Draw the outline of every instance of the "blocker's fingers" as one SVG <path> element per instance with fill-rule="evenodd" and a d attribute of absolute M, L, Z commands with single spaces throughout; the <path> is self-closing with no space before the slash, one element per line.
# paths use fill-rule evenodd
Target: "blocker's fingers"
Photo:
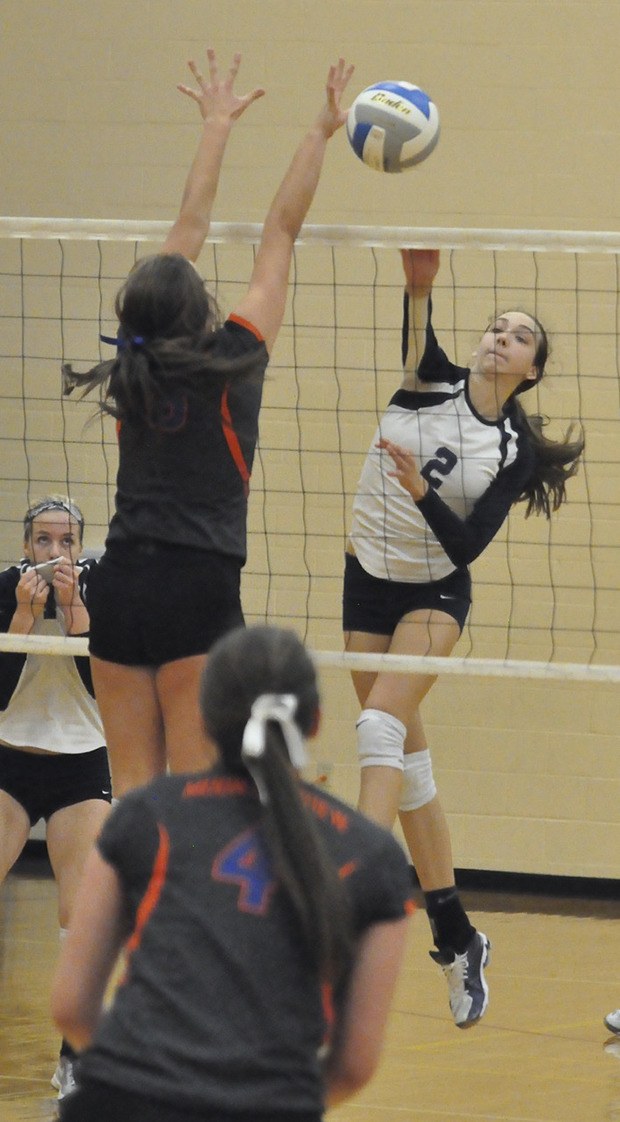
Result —
<path fill-rule="evenodd" d="M 184 94 L 189 97 L 198 102 L 202 101 L 201 100 L 201 95 L 194 89 L 183 84 L 177 84 L 177 89 Z"/>
<path fill-rule="evenodd" d="M 207 48 L 207 55 L 209 66 L 209 70 L 211 82 L 215 83 L 217 79 L 217 63 L 215 50 L 212 48 Z"/>
<path fill-rule="evenodd" d="M 204 77 L 200 72 L 198 67 L 194 60 L 190 60 L 188 63 L 189 68 L 198 84 L 202 87 L 204 84 Z"/>
<path fill-rule="evenodd" d="M 241 54 L 237 51 L 233 57 L 233 61 L 229 69 L 229 74 L 233 79 L 237 74 L 240 66 L 241 60 Z"/>
<path fill-rule="evenodd" d="M 248 105 L 259 98 L 264 96 L 266 92 L 264 88 L 260 87 L 255 89 L 245 96 L 243 100 Z"/>

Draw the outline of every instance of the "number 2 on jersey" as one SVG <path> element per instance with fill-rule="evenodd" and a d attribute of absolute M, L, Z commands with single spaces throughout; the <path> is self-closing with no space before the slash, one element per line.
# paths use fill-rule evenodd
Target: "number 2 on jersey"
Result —
<path fill-rule="evenodd" d="M 458 458 L 452 450 L 442 446 L 437 449 L 434 457 L 428 460 L 421 470 L 420 474 L 428 483 L 433 489 L 438 489 L 443 481 L 442 477 L 448 476 L 458 462 Z"/>

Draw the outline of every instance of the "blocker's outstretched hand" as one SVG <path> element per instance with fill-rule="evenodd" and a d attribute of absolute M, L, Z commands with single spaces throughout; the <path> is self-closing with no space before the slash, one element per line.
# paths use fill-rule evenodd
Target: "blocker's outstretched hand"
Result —
<path fill-rule="evenodd" d="M 215 52 L 213 48 L 207 48 L 209 72 L 208 80 L 203 76 L 195 61 L 189 60 L 188 66 L 197 84 L 197 89 L 181 83 L 177 86 L 178 90 L 196 102 L 203 118 L 222 116 L 236 121 L 250 105 L 265 94 L 265 90 L 259 87 L 244 95 L 235 94 L 233 87 L 241 64 L 241 53 L 235 53 L 233 61 L 224 78 L 220 78 Z"/>
<path fill-rule="evenodd" d="M 209 78 L 205 78 L 193 60 L 188 64 L 199 88 L 179 84 L 177 89 L 198 104 L 203 122 L 202 134 L 196 155 L 187 176 L 178 217 L 166 239 L 163 248 L 163 253 L 179 253 L 195 263 L 201 251 L 208 233 L 226 146 L 234 123 L 254 101 L 263 96 L 264 90 L 259 87 L 244 95 L 235 94 L 234 87 L 242 56 L 237 52 L 224 78 L 220 78 L 215 51 L 208 47 Z"/>
<path fill-rule="evenodd" d="M 327 138 L 331 137 L 346 121 L 348 109 L 342 109 L 340 104 L 343 93 L 354 71 L 354 66 L 346 64 L 345 60 L 341 57 L 336 64 L 330 66 L 326 83 L 326 102 L 317 120 L 317 124 Z"/>

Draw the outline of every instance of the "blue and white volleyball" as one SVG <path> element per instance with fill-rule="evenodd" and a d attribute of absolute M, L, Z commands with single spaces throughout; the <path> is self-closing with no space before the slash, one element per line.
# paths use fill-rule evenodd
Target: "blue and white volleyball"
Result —
<path fill-rule="evenodd" d="M 353 102 L 349 111 L 346 125 L 348 138 L 356 155 L 371 169 L 391 173 L 402 172 L 426 159 L 437 145 L 440 130 L 439 115 L 436 105 L 422 89 L 406 81 L 383 81 L 364 89 Z"/>

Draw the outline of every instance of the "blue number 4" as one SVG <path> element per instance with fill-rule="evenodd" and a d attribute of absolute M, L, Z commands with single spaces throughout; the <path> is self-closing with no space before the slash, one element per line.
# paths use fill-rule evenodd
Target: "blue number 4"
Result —
<path fill-rule="evenodd" d="M 276 886 L 269 860 L 256 829 L 249 829 L 234 839 L 213 859 L 212 874 L 214 879 L 224 883 L 237 884 L 240 888 L 237 906 L 240 910 L 257 914 L 265 914 Z"/>

